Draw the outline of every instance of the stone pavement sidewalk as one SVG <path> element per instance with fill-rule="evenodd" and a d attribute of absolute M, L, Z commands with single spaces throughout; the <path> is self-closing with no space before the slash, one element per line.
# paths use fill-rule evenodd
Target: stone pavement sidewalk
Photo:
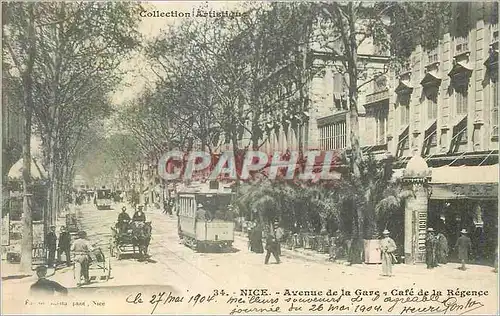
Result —
<path fill-rule="evenodd" d="M 425 263 L 411 264 L 406 264 L 405 263 L 393 265 L 393 270 L 395 274 L 408 276 L 421 275 L 427 276 L 436 273 L 448 275 L 453 278 L 459 278 L 484 277 L 484 275 L 496 277 L 497 275 L 491 266 L 469 264 L 466 271 L 462 271 L 458 269 L 459 265 L 458 263 L 451 263 L 440 265 L 439 267 L 432 269 L 427 269 Z M 328 261 L 329 255 L 308 249 L 299 248 L 292 250 L 282 246 L 281 249 L 282 257 L 302 260 L 306 262 L 313 262 L 326 265 L 337 266 L 347 266 L 351 269 L 358 270 L 372 271 L 375 273 L 381 270 L 381 264 L 363 264 L 350 265 L 344 260 L 338 260 L 335 262 Z M 248 238 L 243 232 L 235 232 L 235 238 L 247 242 Z"/>

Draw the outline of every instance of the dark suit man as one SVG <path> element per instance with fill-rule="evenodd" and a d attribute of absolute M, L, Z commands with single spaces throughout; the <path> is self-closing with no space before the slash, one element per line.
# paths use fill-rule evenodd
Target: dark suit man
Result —
<path fill-rule="evenodd" d="M 70 249 L 71 247 L 71 237 L 69 233 L 66 230 L 65 226 L 61 226 L 61 231 L 59 236 L 58 251 L 58 262 L 61 262 L 61 256 L 63 252 L 65 255 L 67 267 L 71 265 Z"/>
<path fill-rule="evenodd" d="M 48 267 L 54 267 L 55 256 L 56 252 L 57 244 L 57 237 L 55 231 L 55 226 L 50 226 L 49 233 L 46 235 L 45 244 L 48 251 Z"/>
<path fill-rule="evenodd" d="M 146 220 L 146 219 L 145 215 L 143 211 L 143 207 L 141 206 L 139 206 L 139 208 L 134 214 L 132 220 L 135 221 L 140 221 L 145 222 Z"/>
<path fill-rule="evenodd" d="M 438 266 L 437 261 L 436 251 L 437 249 L 437 240 L 434 234 L 434 229 L 432 228 L 428 228 L 427 232 L 426 243 L 425 241 L 426 253 L 426 259 L 427 269 L 431 269 Z"/>
<path fill-rule="evenodd" d="M 458 258 L 462 264 L 460 268 L 458 269 L 462 270 L 466 270 L 466 262 L 468 261 L 469 255 L 469 254 L 472 250 L 472 245 L 471 240 L 467 235 L 467 230 L 463 229 L 462 228 L 461 235 L 458 239 L 456 245 L 456 247 L 458 251 Z"/>
<path fill-rule="evenodd" d="M 272 253 L 275 259 L 279 265 L 280 261 L 278 250 L 279 243 L 274 233 L 272 231 L 267 234 L 266 241 L 266 249 L 265 264 L 268 264 L 271 255 Z"/>

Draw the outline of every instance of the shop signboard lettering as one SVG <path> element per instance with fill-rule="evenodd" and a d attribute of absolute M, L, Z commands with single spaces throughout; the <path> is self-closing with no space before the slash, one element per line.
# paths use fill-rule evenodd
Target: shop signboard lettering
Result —
<path fill-rule="evenodd" d="M 487 184 L 438 184 L 432 185 L 431 194 L 430 199 L 448 199 L 471 198 L 498 198 L 498 183 L 489 183 Z"/>

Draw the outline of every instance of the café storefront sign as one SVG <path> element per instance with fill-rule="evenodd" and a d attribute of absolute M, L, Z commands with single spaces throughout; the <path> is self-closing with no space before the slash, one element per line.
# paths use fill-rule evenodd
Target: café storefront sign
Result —
<path fill-rule="evenodd" d="M 443 200 L 454 199 L 498 199 L 498 183 L 484 183 L 482 184 L 478 183 L 468 184 L 431 184 L 431 190 L 430 199 L 439 199 Z"/>

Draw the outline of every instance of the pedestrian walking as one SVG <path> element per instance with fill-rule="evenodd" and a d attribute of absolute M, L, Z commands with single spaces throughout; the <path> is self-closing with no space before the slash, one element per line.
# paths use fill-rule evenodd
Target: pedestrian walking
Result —
<path fill-rule="evenodd" d="M 427 269 L 431 269 L 435 267 L 437 267 L 437 259 L 436 255 L 437 245 L 437 240 L 434 234 L 434 229 L 432 228 L 428 228 L 427 230 L 427 234 L 425 243 L 426 251 L 426 259 Z"/>
<path fill-rule="evenodd" d="M 329 256 L 329 261 L 334 262 L 336 261 L 337 253 L 336 241 L 336 237 L 335 236 L 331 236 L 333 237 L 330 237 Z"/>
<path fill-rule="evenodd" d="M 448 241 L 445 235 L 440 231 L 437 235 L 436 237 L 437 241 L 437 263 L 444 264 L 446 264 L 448 260 L 448 251 L 449 253 Z"/>
<path fill-rule="evenodd" d="M 252 236 L 253 230 L 253 222 L 249 222 L 247 227 L 246 227 L 248 242 L 248 250 L 251 251 L 252 249 L 252 240 L 253 234 Z"/>
<path fill-rule="evenodd" d="M 266 249 L 265 264 L 268 264 L 271 254 L 273 255 L 278 265 L 280 261 L 278 250 L 278 242 L 272 228 L 271 228 L 268 233 L 266 237 Z"/>
<path fill-rule="evenodd" d="M 67 295 L 68 291 L 65 287 L 58 283 L 54 281 L 46 279 L 47 270 L 47 266 L 40 266 L 36 268 L 36 272 L 38 279 L 35 283 L 31 285 L 30 290 L 30 294 L 34 296 L 53 296 L 57 292 L 63 295 Z"/>
<path fill-rule="evenodd" d="M 458 259 L 459 259 L 461 263 L 461 267 L 459 267 L 459 269 L 465 271 L 466 269 L 466 262 L 467 264 L 469 258 L 469 254 L 472 250 L 472 245 L 471 240 L 467 235 L 467 231 L 466 229 L 462 229 L 460 233 L 461 233 L 461 235 L 458 239 L 455 247 L 458 251 Z"/>
<path fill-rule="evenodd" d="M 298 223 L 296 222 L 295 222 L 292 228 L 292 250 L 295 250 L 299 245 L 299 238 L 300 228 Z"/>
<path fill-rule="evenodd" d="M 168 203 L 168 215 L 173 215 L 173 210 L 175 207 L 175 199 L 173 198 L 169 198 Z"/>
<path fill-rule="evenodd" d="M 50 232 L 46 235 L 45 244 L 48 251 L 48 261 L 47 263 L 48 267 L 53 268 L 55 263 L 55 257 L 57 246 L 57 237 L 55 231 L 55 226 L 50 226 L 49 231 Z"/>
<path fill-rule="evenodd" d="M 75 255 L 75 277 L 77 281 L 77 286 L 81 286 L 81 278 L 83 277 L 86 284 L 90 283 L 89 269 L 90 261 L 90 254 L 93 248 L 89 241 L 85 239 L 88 237 L 85 231 L 80 231 L 78 234 L 78 239 L 72 244 L 71 250 Z"/>
<path fill-rule="evenodd" d="M 163 214 L 166 214 L 164 215 L 168 214 L 169 210 L 169 202 L 165 199 L 164 198 L 163 205 Z"/>
<path fill-rule="evenodd" d="M 71 249 L 71 237 L 65 226 L 62 226 L 60 229 L 59 241 L 58 246 L 58 262 L 61 262 L 61 256 L 63 252 L 65 255 L 66 261 L 66 265 L 69 267 L 71 264 L 70 247 Z"/>
<path fill-rule="evenodd" d="M 380 246 L 382 259 L 382 276 L 392 276 L 392 264 L 394 255 L 393 252 L 396 251 L 396 245 L 393 239 L 389 237 L 390 233 L 386 228 L 383 232 L 383 237 L 380 242 Z"/>
<path fill-rule="evenodd" d="M 276 220 L 273 227 L 277 245 L 276 244 L 278 255 L 281 256 L 281 242 L 284 236 L 284 232 L 282 228 L 279 226 L 279 222 Z"/>

